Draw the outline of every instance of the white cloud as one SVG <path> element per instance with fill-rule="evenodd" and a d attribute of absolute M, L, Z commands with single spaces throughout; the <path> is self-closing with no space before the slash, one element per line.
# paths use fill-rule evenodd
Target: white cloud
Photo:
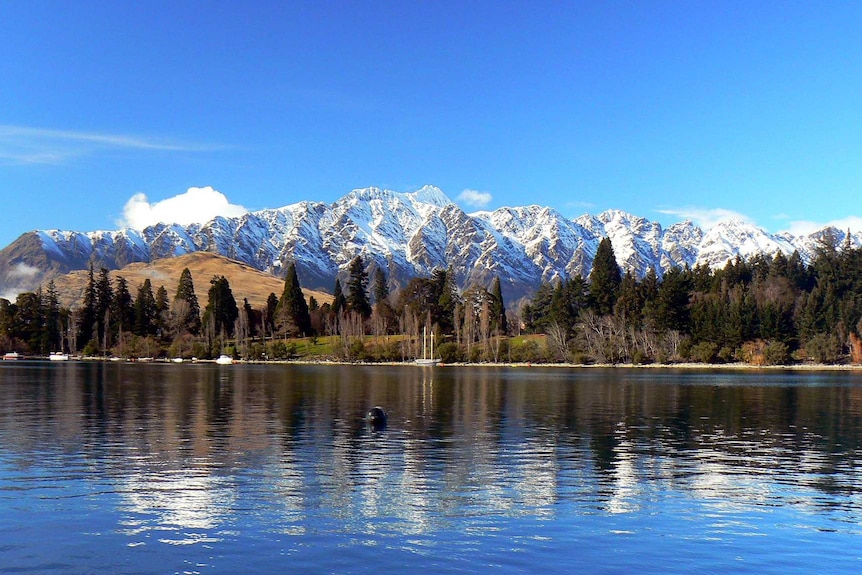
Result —
<path fill-rule="evenodd" d="M 465 189 L 459 194 L 458 199 L 471 207 L 486 207 L 492 200 L 492 196 L 490 193 L 469 189 Z"/>
<path fill-rule="evenodd" d="M 862 217 L 854 216 L 849 216 L 844 218 L 823 223 L 805 220 L 790 221 L 785 231 L 795 236 L 806 235 L 813 233 L 827 227 L 833 227 L 843 231 L 849 230 L 856 233 L 862 232 Z"/>
<path fill-rule="evenodd" d="M 670 209 L 656 210 L 660 213 L 688 219 L 692 221 L 704 230 L 709 230 L 720 222 L 734 219 L 749 223 L 754 223 L 749 217 L 731 210 L 720 208 L 709 209 L 697 208 L 681 208 L 679 209 Z"/>
<path fill-rule="evenodd" d="M 34 277 L 41 272 L 38 268 L 22 263 L 18 263 L 8 272 L 7 277 L 10 279 L 29 279 Z"/>
<path fill-rule="evenodd" d="M 174 223 L 184 225 L 195 223 L 205 223 L 218 216 L 235 217 L 245 214 L 248 210 L 241 205 L 231 204 L 225 195 L 211 187 L 191 187 L 185 193 L 151 204 L 144 193 L 135 194 L 126 203 L 123 212 L 123 218 L 117 222 L 119 226 L 140 230 L 158 223 Z"/>
<path fill-rule="evenodd" d="M 114 134 L 41 128 L 25 126 L 0 125 L 0 161 L 17 164 L 58 164 L 70 158 L 93 153 L 99 150 L 117 149 L 152 151 L 191 152 L 217 149 L 216 147 L 170 141 L 125 134 Z"/>

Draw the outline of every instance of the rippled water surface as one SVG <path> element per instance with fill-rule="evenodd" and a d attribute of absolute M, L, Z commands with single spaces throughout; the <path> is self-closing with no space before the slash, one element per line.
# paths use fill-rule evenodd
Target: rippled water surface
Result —
<path fill-rule="evenodd" d="M 392 573 L 415 572 L 508 573 L 862 573 L 862 373 L 821 373 L 381 367 L 160 365 L 10 362 L 0 365 L 0 573 Z M 382 405 L 390 415 L 386 430 L 371 430 L 361 418 L 372 405 Z"/>

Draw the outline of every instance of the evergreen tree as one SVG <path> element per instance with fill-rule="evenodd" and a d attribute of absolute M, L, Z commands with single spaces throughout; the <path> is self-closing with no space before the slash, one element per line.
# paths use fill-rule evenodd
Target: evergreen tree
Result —
<path fill-rule="evenodd" d="M 349 276 L 347 284 L 348 290 L 348 294 L 346 298 L 347 309 L 360 315 L 365 319 L 371 315 L 371 307 L 367 291 L 368 275 L 361 255 L 354 258 L 349 266 Z"/>
<path fill-rule="evenodd" d="M 615 315 L 623 319 L 626 324 L 636 327 L 640 327 L 642 320 L 643 301 L 640 288 L 633 274 L 628 270 L 623 278 L 620 286 L 619 293 L 614 309 Z"/>
<path fill-rule="evenodd" d="M 164 337 L 168 333 L 170 324 L 170 306 L 168 293 L 165 287 L 161 285 L 156 292 L 155 297 L 157 335 Z"/>
<path fill-rule="evenodd" d="M 311 331 L 311 324 L 308 306 L 298 280 L 295 264 L 291 263 L 287 271 L 282 297 L 279 301 L 276 311 L 276 316 L 279 330 L 288 335 L 295 336 L 302 336 L 309 335 Z"/>
<path fill-rule="evenodd" d="M 111 315 L 112 329 L 112 333 L 117 336 L 124 331 L 129 332 L 133 331 L 135 324 L 135 310 L 133 301 L 125 278 L 121 276 L 117 276 L 115 280 L 114 297 L 112 301 Z"/>
<path fill-rule="evenodd" d="M 205 312 L 204 322 L 211 326 L 215 335 L 223 332 L 229 337 L 233 336 L 235 322 L 239 315 L 239 310 L 227 279 L 223 276 L 215 276 L 211 281 L 211 286 L 208 292 L 208 301 Z"/>
<path fill-rule="evenodd" d="M 493 328 L 498 330 L 502 334 L 508 334 L 508 324 L 506 316 L 506 312 L 501 289 L 501 283 L 499 277 L 495 277 L 490 293 L 491 298 L 490 305 L 491 320 Z"/>
<path fill-rule="evenodd" d="M 341 284 L 338 278 L 336 278 L 333 293 L 333 301 L 331 307 L 333 313 L 337 316 L 341 311 L 345 309 L 346 305 L 346 299 L 343 293 Z"/>
<path fill-rule="evenodd" d="M 84 298 L 79 318 L 77 341 L 85 344 L 94 338 L 94 329 L 96 325 L 96 287 L 92 262 L 89 267 L 88 279 L 84 294 Z"/>
<path fill-rule="evenodd" d="M 148 277 L 139 287 L 134 307 L 135 312 L 134 333 L 142 337 L 155 335 L 157 327 L 157 314 L 156 303 L 152 288 L 150 279 Z"/>
<path fill-rule="evenodd" d="M 387 279 L 385 273 L 380 267 L 376 267 L 373 282 L 373 294 L 375 303 L 379 303 L 388 300 L 390 294 Z"/>
<path fill-rule="evenodd" d="M 196 335 L 200 333 L 201 326 L 200 307 L 195 291 L 193 280 L 189 268 L 184 268 L 181 274 L 173 302 L 173 308 L 177 316 L 174 320 L 178 331 Z"/>
<path fill-rule="evenodd" d="M 110 325 L 110 312 L 114 296 L 108 270 L 104 268 L 100 268 L 99 277 L 96 284 L 95 301 L 96 337 L 101 343 L 103 349 L 108 347 L 108 343 L 107 339 L 109 335 L 106 328 Z"/>
<path fill-rule="evenodd" d="M 603 315 L 612 315 L 621 282 L 621 274 L 614 253 L 610 239 L 606 237 L 601 240 L 596 253 L 589 278 L 590 282 L 590 297 L 596 313 Z"/>
<path fill-rule="evenodd" d="M 49 281 L 44 299 L 44 305 L 46 313 L 46 322 L 45 327 L 48 350 L 61 350 L 62 339 L 61 324 L 61 312 L 59 300 L 59 295 L 53 279 Z"/>
<path fill-rule="evenodd" d="M 271 292 L 267 298 L 263 321 L 264 323 L 264 332 L 271 335 L 275 333 L 276 312 L 279 301 L 276 295 Z"/>

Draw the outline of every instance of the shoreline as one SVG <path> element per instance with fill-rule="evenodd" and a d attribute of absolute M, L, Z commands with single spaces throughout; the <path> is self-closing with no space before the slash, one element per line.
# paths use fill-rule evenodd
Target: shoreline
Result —
<path fill-rule="evenodd" d="M 851 372 L 862 371 L 862 365 L 842 364 L 802 364 L 780 365 L 759 365 L 740 363 L 700 363 L 688 362 L 669 364 L 652 363 L 648 364 L 621 363 L 617 364 L 534 363 L 513 362 L 477 363 L 466 362 L 450 363 L 440 363 L 434 366 L 416 364 L 412 361 L 367 362 L 328 359 L 256 360 L 239 360 L 233 360 L 233 365 L 309 365 L 332 366 L 377 366 L 435 368 L 451 368 L 466 367 L 473 368 L 554 369 L 588 370 L 592 369 L 659 370 L 752 371 L 784 371 L 825 372 L 844 371 Z M 155 364 L 216 364 L 216 359 L 201 359 L 176 362 L 168 358 L 121 359 L 98 357 L 80 357 L 70 357 L 68 361 Z M 18 360 L 10 363 L 40 361 L 51 361 L 46 357 L 27 357 L 19 356 Z"/>

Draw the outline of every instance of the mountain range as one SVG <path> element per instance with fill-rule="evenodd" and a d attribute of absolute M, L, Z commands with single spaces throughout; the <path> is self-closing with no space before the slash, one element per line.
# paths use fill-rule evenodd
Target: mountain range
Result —
<path fill-rule="evenodd" d="M 451 269 L 460 288 L 478 283 L 489 286 L 496 275 L 501 279 L 504 296 L 510 301 L 532 293 L 542 283 L 589 273 L 600 239 L 610 237 L 620 267 L 642 277 L 652 266 L 660 276 L 671 267 L 703 265 L 719 268 L 737 256 L 799 252 L 804 261 L 809 262 L 827 233 L 837 242 L 849 241 L 855 247 L 862 245 L 862 236 L 829 227 L 809 235 L 772 234 L 741 219 L 728 219 L 705 231 L 688 220 L 663 228 L 660 223 L 617 210 L 570 219 L 552 208 L 533 205 L 467 213 L 436 187 L 426 186 L 414 192 L 402 193 L 372 187 L 354 190 L 333 203 L 304 201 L 276 209 L 265 209 L 230 218 L 217 217 L 204 224 L 179 225 L 165 222 L 142 230 L 90 231 L 35 230 L 23 234 L 0 252 L 0 296 L 12 299 L 21 291 L 29 291 L 62 274 L 93 266 L 116 270 L 134 262 L 146 262 L 201 251 L 219 254 L 281 278 L 290 262 L 295 262 L 302 287 L 331 292 L 336 277 L 345 278 L 347 266 L 358 255 L 362 255 L 369 269 L 381 266 L 387 273 L 392 291 L 404 285 L 413 277 L 430 275 L 435 268 Z"/>

